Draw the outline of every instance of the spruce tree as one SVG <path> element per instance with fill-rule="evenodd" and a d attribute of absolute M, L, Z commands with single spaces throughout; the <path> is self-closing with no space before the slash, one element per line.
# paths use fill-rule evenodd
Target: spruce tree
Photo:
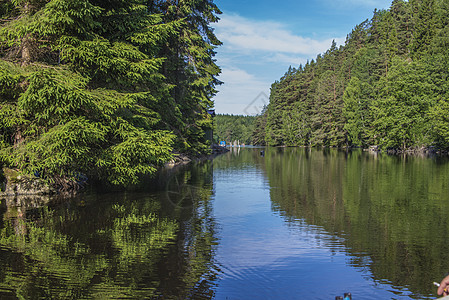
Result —
<path fill-rule="evenodd" d="M 175 2 L 165 1 L 156 2 L 155 9 L 159 12 L 164 12 L 164 22 L 172 22 L 179 19 L 183 21 L 179 28 L 179 32 L 175 35 L 170 36 L 165 45 L 161 49 L 161 56 L 167 57 L 161 72 L 174 87 L 171 91 L 173 102 L 170 108 L 166 107 L 171 114 L 167 118 L 166 127 L 177 135 L 176 146 L 184 151 L 194 153 L 207 152 L 209 148 L 208 142 L 205 140 L 204 131 L 212 128 L 212 117 L 206 112 L 213 107 L 212 97 L 217 93 L 215 86 L 221 84 L 217 77 L 221 71 L 214 60 L 215 48 L 221 44 L 210 25 L 219 20 L 218 16 L 221 12 L 212 0 L 200 0 L 188 1 L 183 0 Z"/>
<path fill-rule="evenodd" d="M 79 173 L 107 180 L 111 183 L 125 185 L 137 182 L 142 174 L 152 174 L 158 166 L 171 158 L 174 142 L 181 138 L 202 140 L 205 128 L 212 124 L 205 110 L 211 107 L 212 86 L 217 82 L 211 74 L 218 75 L 218 68 L 212 64 L 213 48 L 205 41 L 213 35 L 203 36 L 198 26 L 189 49 L 202 57 L 192 68 L 186 61 L 186 52 L 178 59 L 184 62 L 169 76 L 189 78 L 189 85 L 171 81 L 165 73 L 166 63 L 172 58 L 163 55 L 168 43 L 171 53 L 183 51 L 187 46 L 170 45 L 169 41 L 176 39 L 190 26 L 188 20 L 204 15 L 202 28 L 217 19 L 201 0 L 192 11 L 190 2 L 179 2 L 185 13 L 168 18 L 169 12 L 160 11 L 161 1 L 105 1 L 73 0 L 29 1 L 13 1 L 14 6 L 2 5 L 3 22 L 0 26 L 0 103 L 2 116 L 8 116 L 0 122 L 1 159 L 5 165 L 27 173 L 36 174 L 51 181 L 65 182 L 75 180 Z M 189 124 L 193 122 L 196 128 L 183 135 L 167 124 Z M 173 97 L 174 89 L 184 89 L 184 95 Z M 206 150 L 204 144 L 197 147 L 197 153 Z"/>

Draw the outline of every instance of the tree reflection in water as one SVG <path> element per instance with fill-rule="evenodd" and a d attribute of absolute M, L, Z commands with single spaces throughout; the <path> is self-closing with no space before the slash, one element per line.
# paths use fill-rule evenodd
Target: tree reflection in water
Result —
<path fill-rule="evenodd" d="M 160 189 L 123 193 L 92 193 L 72 199 L 59 200 L 57 204 L 39 206 L 34 199 L 28 208 L 13 201 L 0 208 L 0 298 L 11 299 L 57 298 L 62 299 L 105 298 L 212 299 L 215 292 L 220 296 L 220 287 L 216 286 L 219 277 L 223 278 L 216 259 L 218 244 L 217 222 L 213 210 L 214 201 L 226 206 L 239 191 L 237 186 L 233 196 L 214 195 L 212 161 L 194 164 L 177 171 L 166 171 L 154 182 L 160 182 Z M 283 227 L 287 224 L 291 230 L 308 230 L 318 243 L 317 247 L 344 256 L 343 268 L 361 270 L 366 280 L 387 289 L 386 294 L 397 293 L 398 298 L 430 299 L 436 294 L 431 282 L 440 280 L 448 267 L 443 258 L 449 253 L 446 233 L 449 229 L 447 214 L 449 210 L 449 164 L 446 158 L 403 157 L 380 155 L 375 156 L 359 151 L 292 149 L 265 149 L 265 155 L 261 157 L 259 149 L 236 149 L 214 161 L 218 183 L 246 169 L 260 171 L 261 186 L 262 194 L 266 192 L 269 212 L 261 211 L 259 215 L 269 218 L 283 217 L 282 228 L 273 228 L 275 232 L 284 232 Z M 236 233 L 229 229 L 234 223 L 221 223 L 221 249 L 233 249 Z M 241 228 L 241 237 L 252 237 L 245 219 Z M 274 243 L 279 242 L 267 234 L 261 242 L 263 249 L 266 241 Z M 242 172 L 239 184 L 248 185 Z M 278 283 L 270 278 L 270 283 L 275 288 Z M 235 247 L 246 248 L 248 244 L 239 244 Z M 235 258 L 231 253 L 227 258 L 232 262 Z M 250 197 L 255 190 L 247 189 Z M 282 246 L 289 247 L 290 240 Z M 240 279 L 234 284 L 242 285 Z M 226 231 L 232 236 L 223 236 Z"/>
<path fill-rule="evenodd" d="M 179 186 L 172 186 L 162 191 L 104 194 L 96 193 L 63 200 L 59 204 L 45 205 L 49 199 L 34 199 L 32 207 L 19 206 L 11 200 L 8 206 L 3 202 L 0 236 L 0 298 L 15 298 L 36 299 L 40 298 L 71 299 L 94 298 L 116 299 L 120 298 L 209 299 L 213 297 L 214 282 L 219 271 L 213 259 L 216 245 L 215 228 L 211 205 L 212 187 L 212 162 L 205 162 L 171 174 L 170 183 L 177 182 Z M 192 186 L 195 192 L 188 195 L 170 192 L 184 186 Z M 166 199 L 169 192 L 171 200 Z M 39 207 L 39 200 L 44 204 Z"/>
<path fill-rule="evenodd" d="M 296 149 L 270 149 L 266 155 L 263 165 L 272 188 L 270 194 L 274 209 L 280 212 L 289 223 L 305 222 L 310 225 L 316 225 L 338 238 L 351 256 L 350 264 L 364 270 L 376 283 L 385 283 L 410 290 L 413 298 L 420 299 L 423 295 L 430 296 L 435 295 L 435 289 L 431 283 L 440 280 L 447 271 L 448 266 L 444 259 L 449 252 L 446 233 L 449 229 L 449 220 L 446 215 L 449 210 L 448 194 L 449 166 L 447 158 L 435 157 L 373 155 L 357 150 L 351 151 Z"/>

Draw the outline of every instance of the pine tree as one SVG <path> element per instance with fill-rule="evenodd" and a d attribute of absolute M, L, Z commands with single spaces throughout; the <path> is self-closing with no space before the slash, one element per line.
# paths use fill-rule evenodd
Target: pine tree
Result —
<path fill-rule="evenodd" d="M 251 143 L 254 145 L 258 145 L 265 146 L 266 144 L 266 135 L 267 113 L 267 108 L 265 105 L 263 109 L 261 112 L 258 116 L 256 116 L 254 123 L 254 129 L 251 135 Z"/>
<path fill-rule="evenodd" d="M 318 55 L 315 60 L 291 75 L 291 67 L 284 77 L 273 85 L 268 108 L 266 114 L 266 141 L 272 145 L 300 145 L 304 143 L 311 146 L 366 146 L 376 144 L 389 148 L 406 150 L 436 145 L 441 148 L 449 148 L 449 139 L 447 133 L 448 95 L 449 37 L 449 2 L 441 0 L 394 0 L 389 10 L 375 10 L 372 18 L 356 26 L 348 36 L 345 45 L 337 49 L 334 42 L 326 53 Z M 307 139 L 299 138 L 301 132 L 306 132 Z"/>
<path fill-rule="evenodd" d="M 436 9 L 435 0 L 414 0 L 410 2 L 412 10 L 412 14 L 413 34 L 412 39 L 410 45 L 410 49 L 412 58 L 417 59 L 421 56 L 426 53 L 435 33 L 437 21 Z"/>
<path fill-rule="evenodd" d="M 391 5 L 390 10 L 391 15 L 394 21 L 398 42 L 398 54 L 403 55 L 408 55 L 409 51 L 409 47 L 411 40 L 412 35 L 411 26 L 412 26 L 411 19 L 411 11 L 409 4 L 403 0 L 394 0 Z"/>

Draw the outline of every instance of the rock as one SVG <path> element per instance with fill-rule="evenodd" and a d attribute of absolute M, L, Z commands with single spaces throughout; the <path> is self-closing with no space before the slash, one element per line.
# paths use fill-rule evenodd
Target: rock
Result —
<path fill-rule="evenodd" d="M 201 161 L 206 159 L 210 159 L 217 155 L 229 152 L 229 151 L 230 150 L 225 147 L 220 146 L 214 143 L 211 147 L 211 154 L 209 155 L 202 155 L 195 157 L 191 158 L 186 155 L 186 154 L 175 152 L 174 154 L 174 158 L 166 163 L 163 168 L 171 168 L 182 165 L 185 165 L 193 161 Z"/>
<path fill-rule="evenodd" d="M 380 150 L 379 146 L 375 145 L 369 147 L 369 151 L 374 152 L 379 152 Z"/>
<path fill-rule="evenodd" d="M 4 168 L 3 172 L 6 179 L 6 185 L 4 190 L 0 191 L 0 196 L 6 196 L 29 195 L 47 195 L 54 194 L 56 191 L 52 188 L 43 180 L 37 177 L 23 174 L 16 170 Z"/>
<path fill-rule="evenodd" d="M 223 153 L 229 152 L 229 149 L 225 148 L 227 147 L 220 146 L 216 144 L 211 145 L 212 153 L 214 155 L 224 154 Z"/>
<path fill-rule="evenodd" d="M 172 168 L 180 165 L 184 165 L 189 163 L 190 161 L 191 163 L 191 159 L 184 154 L 179 153 L 175 153 L 173 159 L 166 163 L 164 167 L 167 168 Z"/>

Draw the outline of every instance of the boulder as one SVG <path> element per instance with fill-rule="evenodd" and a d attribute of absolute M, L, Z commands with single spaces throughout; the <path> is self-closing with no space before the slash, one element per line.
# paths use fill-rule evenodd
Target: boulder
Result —
<path fill-rule="evenodd" d="M 28 175 L 23 174 L 17 170 L 10 169 L 4 168 L 3 172 L 6 182 L 6 183 L 0 192 L 0 196 L 6 196 L 29 195 L 47 195 L 54 194 L 56 191 L 52 188 L 42 179 L 34 176 Z"/>

